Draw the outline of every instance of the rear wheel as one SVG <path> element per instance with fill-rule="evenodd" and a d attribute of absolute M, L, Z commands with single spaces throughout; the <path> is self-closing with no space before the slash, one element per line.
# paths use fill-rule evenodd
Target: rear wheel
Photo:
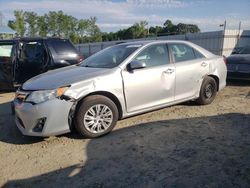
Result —
<path fill-rule="evenodd" d="M 114 127 L 115 126 L 118 119 L 118 111 L 116 106 L 114 102 L 108 98 L 104 96 L 98 95 L 94 95 L 86 98 L 82 101 L 76 113 L 75 120 L 75 126 L 77 131 L 82 135 L 89 138 L 94 138 L 109 133 Z"/>
<path fill-rule="evenodd" d="M 202 105 L 206 105 L 212 103 L 215 98 L 215 97 L 217 93 L 217 86 L 218 88 L 216 81 L 211 77 L 206 77 L 203 81 L 202 86 L 201 84 L 200 95 L 198 99 L 197 98 L 197 103 Z"/>

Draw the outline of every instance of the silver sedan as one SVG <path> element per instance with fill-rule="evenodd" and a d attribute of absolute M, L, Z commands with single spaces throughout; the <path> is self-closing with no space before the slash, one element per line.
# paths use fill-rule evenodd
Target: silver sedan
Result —
<path fill-rule="evenodd" d="M 225 62 L 223 57 L 217 56 L 198 46 L 192 43 L 184 41 L 142 41 L 138 42 L 124 43 L 107 48 L 93 55 L 85 60 L 80 64 L 48 72 L 32 78 L 22 85 L 16 93 L 16 97 L 14 101 L 15 120 L 18 127 L 24 135 L 39 136 L 44 136 L 57 135 L 69 132 L 74 128 L 81 134 L 86 137 L 93 138 L 109 133 L 114 127 L 118 120 L 134 115 L 176 104 L 191 100 L 196 100 L 198 104 L 206 105 L 211 103 L 214 99 L 217 93 L 226 86 L 226 76 L 227 72 Z"/>

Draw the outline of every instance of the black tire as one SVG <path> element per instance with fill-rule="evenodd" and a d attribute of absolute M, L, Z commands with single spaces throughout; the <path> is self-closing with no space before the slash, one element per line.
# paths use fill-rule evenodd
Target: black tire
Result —
<path fill-rule="evenodd" d="M 201 86 L 199 98 L 197 99 L 197 103 L 201 105 L 206 105 L 212 103 L 216 96 L 217 92 L 217 87 L 218 87 L 216 82 L 214 78 L 207 76 L 209 77 L 206 77 L 203 81 L 202 85 Z"/>
<path fill-rule="evenodd" d="M 118 119 L 118 111 L 117 107 L 114 102 L 110 99 L 104 96 L 100 95 L 92 95 L 82 100 L 77 109 L 74 120 L 75 127 L 78 132 L 85 137 L 90 138 L 95 138 L 106 134 L 110 132 L 114 127 L 115 126 Z M 90 109 L 95 109 L 95 113 L 98 115 L 96 105 L 100 105 L 103 110 L 106 106 L 109 111 L 107 112 L 112 112 L 112 118 L 108 118 L 112 120 L 110 124 L 107 128 L 106 128 L 100 124 L 103 124 L 103 118 L 102 120 L 95 118 L 94 119 L 96 120 L 90 120 L 85 118 L 85 114 L 86 116 L 90 116 L 93 114 L 90 114 Z M 95 131 L 100 131 L 98 130 L 93 130 L 91 131 L 86 122 L 87 121 L 96 121 L 94 122 L 96 127 L 100 127 L 104 129 L 106 129 L 101 132 L 92 132 Z M 100 119 L 99 114 L 98 116 Z"/>

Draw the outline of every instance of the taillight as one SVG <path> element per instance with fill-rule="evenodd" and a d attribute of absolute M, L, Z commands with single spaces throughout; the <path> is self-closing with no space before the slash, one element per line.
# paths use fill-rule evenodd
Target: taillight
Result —
<path fill-rule="evenodd" d="M 227 61 L 225 56 L 223 54 L 223 59 L 225 64 L 227 64 Z"/>
<path fill-rule="evenodd" d="M 78 61 L 78 63 L 81 63 L 84 59 L 85 58 L 81 55 L 80 54 Z"/>

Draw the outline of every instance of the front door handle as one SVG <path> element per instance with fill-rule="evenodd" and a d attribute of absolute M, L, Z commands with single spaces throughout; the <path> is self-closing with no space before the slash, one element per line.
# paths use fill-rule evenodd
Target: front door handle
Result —
<path fill-rule="evenodd" d="M 172 74 L 174 71 L 174 69 L 169 69 L 171 68 L 167 69 L 166 71 L 163 72 L 167 74 Z"/>
<path fill-rule="evenodd" d="M 201 66 L 206 67 L 208 64 L 206 62 L 202 62 L 201 65 Z"/>

